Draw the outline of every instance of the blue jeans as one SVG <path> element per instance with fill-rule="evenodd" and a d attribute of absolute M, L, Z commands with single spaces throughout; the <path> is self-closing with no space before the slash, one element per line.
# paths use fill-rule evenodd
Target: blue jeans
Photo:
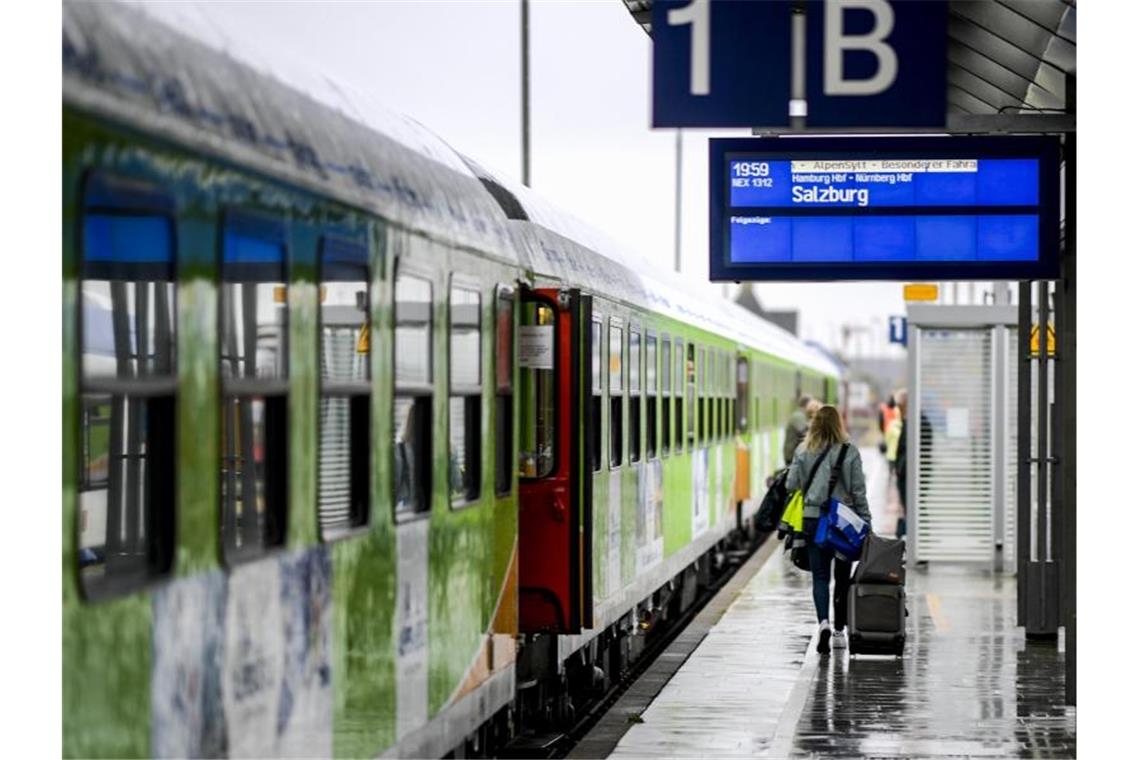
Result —
<path fill-rule="evenodd" d="M 818 519 L 804 517 L 803 528 L 806 537 L 813 584 L 812 591 L 818 621 L 830 619 L 835 630 L 846 628 L 848 595 L 851 579 L 852 563 L 836 556 L 832 550 L 819 547 L 813 542 L 818 523 Z M 829 615 L 829 596 L 833 559 L 835 582 L 834 607 L 834 618 Z"/>

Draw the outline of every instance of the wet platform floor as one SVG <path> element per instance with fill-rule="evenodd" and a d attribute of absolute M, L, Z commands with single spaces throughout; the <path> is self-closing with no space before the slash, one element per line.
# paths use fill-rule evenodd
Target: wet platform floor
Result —
<path fill-rule="evenodd" d="M 908 636 L 903 658 L 850 656 L 844 651 L 821 657 L 814 652 L 815 619 L 810 594 L 810 578 L 777 551 L 733 592 L 736 597 L 648 707 L 622 727 L 610 757 L 1074 757 L 1076 753 L 1075 709 L 1064 705 L 1064 655 L 1057 642 L 1029 642 L 1016 624 L 1016 578 L 981 567 L 940 564 L 908 569 Z M 882 497 L 875 524 L 893 527 L 892 500 Z M 876 452 L 864 450 L 870 482 L 877 468 Z"/>

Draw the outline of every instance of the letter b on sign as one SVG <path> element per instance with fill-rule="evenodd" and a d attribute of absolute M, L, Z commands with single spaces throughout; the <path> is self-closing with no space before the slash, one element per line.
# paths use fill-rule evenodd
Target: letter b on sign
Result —
<path fill-rule="evenodd" d="M 807 125 L 812 126 L 944 126 L 946 113 L 946 63 L 947 7 L 945 2 L 908 2 L 904 0 L 823 0 L 807 4 Z"/>
<path fill-rule="evenodd" d="M 824 94 L 828 96 L 839 95 L 873 95 L 886 91 L 894 84 L 898 69 L 898 60 L 893 48 L 884 41 L 890 34 L 894 26 L 894 13 L 887 0 L 825 0 L 824 41 Z M 874 55 L 878 61 L 878 70 L 872 78 L 858 80 L 848 79 L 844 76 L 844 53 L 850 50 L 864 50 Z M 867 34 L 849 34 L 844 25 L 844 10 L 857 8 L 870 11 L 875 19 L 873 29 Z"/>

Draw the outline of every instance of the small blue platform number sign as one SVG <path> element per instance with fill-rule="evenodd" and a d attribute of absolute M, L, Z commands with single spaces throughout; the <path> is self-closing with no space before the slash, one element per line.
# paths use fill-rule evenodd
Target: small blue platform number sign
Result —
<path fill-rule="evenodd" d="M 907 346 L 907 318 L 904 316 L 889 316 L 889 342 L 899 344 L 903 346 Z"/>
<path fill-rule="evenodd" d="M 798 3 L 775 0 L 655 0 L 652 11 L 653 61 L 653 127 L 788 127 L 793 96 L 799 98 L 797 114 L 806 109 L 806 126 L 941 126 L 945 124 L 947 4 L 942 0 L 804 0 Z M 804 10 L 806 37 L 799 49 L 801 71 L 805 73 L 805 92 L 792 93 L 794 9 Z"/>

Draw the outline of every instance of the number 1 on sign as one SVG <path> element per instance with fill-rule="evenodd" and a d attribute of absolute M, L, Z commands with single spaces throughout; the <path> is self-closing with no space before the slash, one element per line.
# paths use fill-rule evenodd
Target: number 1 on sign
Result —
<path fill-rule="evenodd" d="M 709 76 L 710 39 L 709 10 L 710 0 L 692 0 L 686 7 L 669 10 L 667 16 L 668 24 L 673 27 L 691 23 L 690 68 L 690 94 L 695 95 L 708 95 L 710 91 Z"/>

